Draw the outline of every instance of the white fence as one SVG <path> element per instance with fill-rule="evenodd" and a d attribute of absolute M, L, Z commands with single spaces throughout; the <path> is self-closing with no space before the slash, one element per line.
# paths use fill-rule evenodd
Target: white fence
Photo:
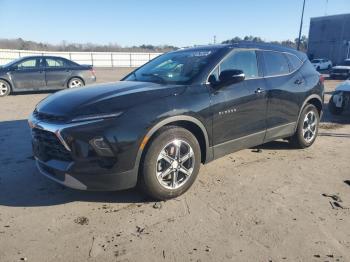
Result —
<path fill-rule="evenodd" d="M 162 54 L 162 53 L 121 52 L 58 52 L 42 51 L 20 50 L 4 49 L 0 49 L 0 65 L 5 64 L 13 60 L 21 57 L 42 55 L 45 56 L 58 56 L 66 58 L 76 62 L 80 64 L 90 64 L 96 67 L 138 67 L 142 65 L 152 59 Z"/>

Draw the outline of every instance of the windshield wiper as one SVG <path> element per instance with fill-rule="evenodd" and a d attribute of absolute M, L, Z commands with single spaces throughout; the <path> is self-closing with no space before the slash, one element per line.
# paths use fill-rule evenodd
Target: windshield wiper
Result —
<path fill-rule="evenodd" d="M 162 77 L 156 74 L 152 73 L 143 73 L 142 76 L 148 76 L 156 78 L 159 80 L 160 80 L 161 83 L 165 84 L 166 82 L 166 80 Z"/>

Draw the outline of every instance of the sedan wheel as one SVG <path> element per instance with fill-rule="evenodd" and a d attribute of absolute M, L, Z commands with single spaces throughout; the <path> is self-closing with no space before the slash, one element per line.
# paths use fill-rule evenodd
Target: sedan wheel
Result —
<path fill-rule="evenodd" d="M 84 84 L 82 80 L 78 78 L 74 78 L 70 80 L 68 84 L 68 87 L 71 88 L 80 87 L 84 86 Z"/>
<path fill-rule="evenodd" d="M 2 80 L 0 80 L 0 97 L 3 97 L 9 95 L 11 90 L 10 85 L 6 82 Z"/>

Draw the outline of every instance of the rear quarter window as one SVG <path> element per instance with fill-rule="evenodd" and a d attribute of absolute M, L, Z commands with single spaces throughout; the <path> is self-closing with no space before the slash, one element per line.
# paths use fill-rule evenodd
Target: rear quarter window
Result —
<path fill-rule="evenodd" d="M 289 61 L 291 67 L 291 71 L 294 71 L 300 68 L 302 64 L 302 61 L 296 56 L 292 54 L 286 54 L 287 58 Z"/>
<path fill-rule="evenodd" d="M 287 74 L 291 71 L 290 70 L 289 65 L 286 57 L 283 53 L 272 51 L 265 51 L 263 52 L 264 62 L 265 72 L 265 76 L 275 76 Z"/>

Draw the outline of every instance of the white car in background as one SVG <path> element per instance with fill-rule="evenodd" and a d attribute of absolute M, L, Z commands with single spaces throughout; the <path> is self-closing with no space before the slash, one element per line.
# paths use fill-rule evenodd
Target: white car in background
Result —
<path fill-rule="evenodd" d="M 333 79 L 338 77 L 345 78 L 350 78 L 350 59 L 345 59 L 341 64 L 333 67 L 330 73 L 330 77 Z"/>
<path fill-rule="evenodd" d="M 342 83 L 337 86 L 329 101 L 329 110 L 332 114 L 337 115 L 339 115 L 350 106 L 350 79 Z"/>
<path fill-rule="evenodd" d="M 330 60 L 326 59 L 313 59 L 311 62 L 316 70 L 318 71 L 320 70 L 331 69 L 332 67 L 332 62 Z"/>

